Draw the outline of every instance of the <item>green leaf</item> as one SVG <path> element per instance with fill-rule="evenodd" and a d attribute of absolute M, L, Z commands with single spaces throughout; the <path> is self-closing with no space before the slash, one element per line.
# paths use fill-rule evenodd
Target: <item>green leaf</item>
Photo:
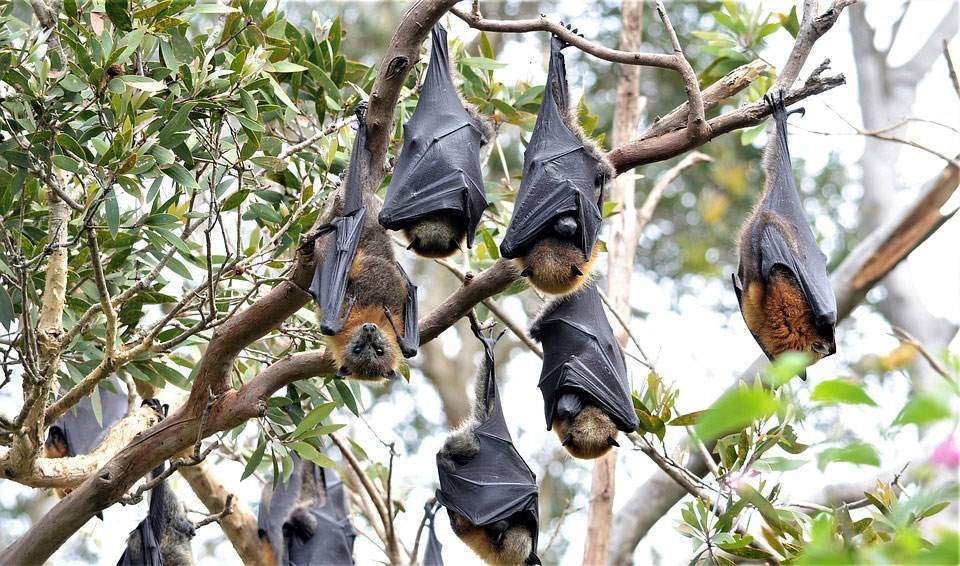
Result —
<path fill-rule="evenodd" d="M 303 433 L 312 429 L 321 421 L 329 416 L 332 411 L 337 405 L 333 402 L 327 402 L 316 407 L 305 416 L 292 435 L 295 439 Z"/>
<path fill-rule="evenodd" d="M 766 376 L 772 386 L 777 387 L 789 381 L 801 373 L 812 361 L 810 355 L 802 352 L 785 352 L 776 357 L 766 372 Z"/>
<path fill-rule="evenodd" d="M 104 5 L 107 16 L 116 28 L 125 31 L 129 31 L 133 28 L 129 12 L 129 5 L 128 0 L 105 0 Z"/>
<path fill-rule="evenodd" d="M 245 90 L 241 89 L 239 92 L 239 96 L 245 112 L 248 118 L 255 121 L 258 117 L 258 108 L 256 103 L 252 96 Z"/>
<path fill-rule="evenodd" d="M 797 469 L 809 463 L 805 460 L 780 457 L 770 456 L 755 462 L 754 467 L 761 472 L 783 472 Z"/>
<path fill-rule="evenodd" d="M 268 65 L 266 69 L 268 72 L 283 73 L 292 73 L 306 71 L 307 67 L 293 63 L 289 61 L 279 61 Z"/>
<path fill-rule="evenodd" d="M 242 189 L 230 195 L 223 203 L 221 211 L 224 212 L 238 208 L 246 199 L 250 195 L 250 190 Z"/>
<path fill-rule="evenodd" d="M 239 9 L 233 7 L 215 3 L 206 3 L 202 4 L 197 4 L 187 11 L 188 13 L 197 14 L 225 14 L 239 12 Z"/>
<path fill-rule="evenodd" d="M 0 324 L 7 330 L 9 330 L 15 317 L 14 307 L 10 296 L 5 286 L 0 285 Z"/>
<path fill-rule="evenodd" d="M 762 124 L 754 127 L 741 130 L 740 139 L 741 146 L 746 146 L 751 145 L 758 136 L 762 132 L 766 129 L 766 124 Z"/>
<path fill-rule="evenodd" d="M 483 228 L 479 231 L 484 242 L 484 244 L 491 259 L 496 260 L 500 258 L 499 249 L 492 236 L 487 228 Z"/>
<path fill-rule="evenodd" d="M 860 404 L 876 406 L 876 402 L 866 393 L 861 385 L 849 380 L 841 379 L 822 381 L 814 389 L 811 395 L 811 400 L 827 404 L 839 403 L 844 404 Z"/>
<path fill-rule="evenodd" d="M 748 388 L 741 388 L 724 395 L 709 408 L 702 417 L 696 428 L 698 436 L 705 441 L 741 430 L 750 424 L 755 420 L 765 418 L 773 414 L 779 406 L 777 401 L 770 392 L 764 389 Z"/>
<path fill-rule="evenodd" d="M 91 406 L 97 424 L 102 428 L 103 426 L 102 403 L 99 388 L 99 386 L 95 386 L 93 391 L 90 396 Z"/>
<path fill-rule="evenodd" d="M 938 513 L 943 510 L 950 505 L 951 501 L 943 501 L 938 503 L 931 505 L 921 512 L 920 512 L 918 516 L 918 520 L 930 517 Z"/>
<path fill-rule="evenodd" d="M 289 445 L 302 457 L 324 468 L 335 468 L 336 464 L 329 458 L 321 453 L 312 445 L 306 442 L 300 441 L 295 441 Z"/>
<path fill-rule="evenodd" d="M 679 416 L 666 423 L 669 426 L 685 426 L 694 425 L 698 423 L 706 411 L 697 411 Z"/>
<path fill-rule="evenodd" d="M 460 60 L 461 64 L 474 68 L 486 70 L 493 70 L 507 67 L 507 63 L 501 63 L 493 59 L 482 57 L 466 57 Z"/>
<path fill-rule="evenodd" d="M 150 19 L 166 9 L 171 4 L 172 0 L 163 0 L 133 13 L 133 17 L 139 19 Z"/>
<path fill-rule="evenodd" d="M 160 170 L 166 175 L 182 186 L 189 189 L 199 189 L 199 185 L 196 180 L 193 174 L 190 172 L 179 163 L 174 163 Z"/>
<path fill-rule="evenodd" d="M 148 151 L 156 160 L 157 164 L 162 167 L 172 164 L 176 158 L 174 152 L 160 145 L 156 145 Z"/>
<path fill-rule="evenodd" d="M 264 455 L 267 443 L 263 437 L 261 437 L 255 450 L 248 460 L 240 479 L 242 480 L 248 477 L 254 472 L 261 461 Z"/>
<path fill-rule="evenodd" d="M 62 149 L 71 153 L 75 156 L 81 159 L 85 159 L 85 153 L 83 149 L 77 141 L 67 134 L 63 133 L 58 133 L 56 136 L 56 141 Z"/>
<path fill-rule="evenodd" d="M 358 406 L 355 397 L 349 388 L 342 379 L 336 379 L 334 382 L 337 391 L 340 395 L 344 403 L 355 415 L 359 416 Z"/>
<path fill-rule="evenodd" d="M 903 426 L 908 424 L 925 425 L 951 417 L 951 412 L 948 405 L 939 399 L 925 394 L 918 394 L 909 400 L 893 422 L 893 426 Z"/>
<path fill-rule="evenodd" d="M 288 107 L 295 113 L 299 115 L 300 111 L 284 90 L 282 86 L 270 75 L 269 81 L 275 95 Z"/>
<path fill-rule="evenodd" d="M 789 14 L 785 16 L 781 14 L 780 19 L 781 23 L 786 30 L 790 33 L 792 37 L 796 38 L 799 32 L 800 26 L 796 6 L 793 6 Z"/>
<path fill-rule="evenodd" d="M 55 155 L 51 158 L 54 165 L 63 170 L 75 173 L 80 173 L 80 168 L 79 163 L 73 159 L 63 155 Z"/>
<path fill-rule="evenodd" d="M 155 93 L 166 89 L 166 85 L 162 82 L 150 78 L 137 75 L 124 75 L 119 77 L 118 77 L 122 82 L 134 88 L 151 93 Z"/>
<path fill-rule="evenodd" d="M 880 466 L 880 461 L 879 456 L 873 446 L 867 443 L 861 442 L 855 442 L 847 446 L 828 448 L 817 455 L 817 463 L 818 467 L 822 472 L 831 462 L 845 462 L 860 465 Z"/>
<path fill-rule="evenodd" d="M 109 230 L 112 236 L 116 237 L 119 231 L 120 217 L 119 209 L 115 191 L 111 189 L 107 192 L 104 204 L 105 214 Z"/>

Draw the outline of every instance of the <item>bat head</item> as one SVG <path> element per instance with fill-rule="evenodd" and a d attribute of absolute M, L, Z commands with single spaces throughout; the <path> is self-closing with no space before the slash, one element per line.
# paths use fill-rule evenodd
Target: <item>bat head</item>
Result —
<path fill-rule="evenodd" d="M 571 239 L 560 237 L 560 232 L 577 231 L 571 224 L 577 223 L 572 217 L 561 217 L 555 224 L 552 236 L 541 239 L 533 245 L 521 259 L 522 269 L 521 275 L 527 278 L 532 285 L 544 292 L 556 295 L 567 295 L 573 293 L 589 280 L 593 264 L 599 254 L 599 246 L 595 245 L 590 257 L 586 257 L 580 249 Z"/>
<path fill-rule="evenodd" d="M 68 441 L 66 436 L 60 426 L 54 425 L 49 428 L 47 437 L 45 443 L 45 453 L 48 458 L 58 458 L 65 457 L 69 455 Z"/>
<path fill-rule="evenodd" d="M 476 526 L 460 514 L 450 511 L 451 526 L 456 535 L 482 559 L 489 564 L 526 564 L 533 550 L 533 539 L 530 528 L 518 514 L 484 526 Z"/>
<path fill-rule="evenodd" d="M 433 258 L 443 258 L 448 257 L 461 249 L 466 237 L 466 225 L 463 219 L 449 212 L 430 215 L 418 220 L 403 231 L 411 243 L 407 247 L 422 257 Z"/>
<path fill-rule="evenodd" d="M 616 438 L 619 431 L 612 419 L 598 407 L 584 403 L 578 395 L 571 393 L 564 393 L 558 400 L 552 427 L 564 447 L 573 457 L 581 459 L 592 459 L 601 456 L 618 444 Z"/>
<path fill-rule="evenodd" d="M 396 376 L 395 370 L 398 359 L 399 347 L 391 332 L 385 332 L 383 328 L 372 322 L 367 322 L 357 326 L 347 340 L 343 354 L 342 364 L 337 374 L 343 377 L 350 376 L 360 379 L 375 380 L 385 378 L 390 379 Z"/>

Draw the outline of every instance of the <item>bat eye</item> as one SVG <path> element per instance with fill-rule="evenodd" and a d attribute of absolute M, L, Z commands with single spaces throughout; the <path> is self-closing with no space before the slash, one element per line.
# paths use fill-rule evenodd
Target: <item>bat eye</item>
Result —
<path fill-rule="evenodd" d="M 384 350 L 381 348 L 377 348 L 376 351 L 377 356 L 381 356 L 384 354 Z"/>
<path fill-rule="evenodd" d="M 362 348 L 361 346 L 357 346 L 352 349 L 354 354 L 358 355 L 362 352 Z"/>

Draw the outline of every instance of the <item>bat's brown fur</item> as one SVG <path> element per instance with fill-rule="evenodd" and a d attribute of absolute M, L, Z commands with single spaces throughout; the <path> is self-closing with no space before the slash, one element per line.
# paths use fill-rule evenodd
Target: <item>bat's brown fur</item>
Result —
<path fill-rule="evenodd" d="M 818 360 L 821 356 L 812 350 L 815 343 L 823 342 L 815 326 L 810 308 L 805 297 L 796 280 L 786 269 L 776 266 L 771 270 L 769 280 L 765 286 L 761 280 L 754 280 L 748 284 L 743 296 L 743 312 L 746 325 L 762 344 L 764 350 L 772 357 L 787 351 L 800 351 L 812 354 Z"/>
<path fill-rule="evenodd" d="M 512 525 L 503 533 L 500 544 L 492 544 L 490 533 L 486 528 L 474 525 L 461 515 L 451 512 L 451 527 L 455 534 L 485 562 L 492 565 L 509 565 L 524 564 L 532 551 L 532 540 L 528 529 L 520 525 Z"/>
<path fill-rule="evenodd" d="M 397 332 L 402 332 L 404 321 L 404 308 L 407 298 L 407 284 L 396 263 L 390 238 L 377 220 L 379 206 L 374 198 L 366 194 L 364 198 L 367 209 L 357 251 L 348 276 L 348 288 L 347 295 L 355 298 L 355 303 L 341 331 L 332 336 L 325 336 L 325 341 L 331 356 L 341 369 L 340 373 L 353 378 L 363 380 L 380 380 L 398 369 L 403 358 L 399 343 Z M 361 354 L 353 353 L 353 346 L 361 341 L 361 332 L 365 324 L 373 324 L 376 328 L 367 344 L 374 342 L 380 347 L 375 357 L 372 351 L 366 350 Z M 325 235 L 317 242 L 318 262 L 327 249 L 328 239 L 333 235 Z M 341 213 L 342 203 L 338 201 L 334 206 L 335 215 Z M 394 321 L 392 326 L 387 318 L 384 309 L 388 309 Z"/>
<path fill-rule="evenodd" d="M 525 255 L 519 258 L 520 269 L 528 274 L 529 283 L 543 292 L 555 295 L 567 295 L 574 292 L 590 279 L 593 266 L 599 254 L 599 244 L 595 245 L 589 258 L 585 258 L 583 252 L 571 242 L 550 237 L 537 241 Z M 583 275 L 573 270 L 574 265 Z"/>
<path fill-rule="evenodd" d="M 46 458 L 60 458 L 67 457 L 69 452 L 67 440 L 58 427 L 51 427 L 44 445 L 44 450 Z M 67 488 L 55 488 L 55 493 L 58 498 L 62 499 L 70 493 L 71 489 Z"/>
<path fill-rule="evenodd" d="M 465 244 L 467 225 L 449 211 L 443 214 L 432 215 L 419 220 L 403 230 L 404 234 L 410 242 L 410 249 L 422 257 L 436 259 L 449 257 L 462 248 Z"/>
<path fill-rule="evenodd" d="M 619 431 L 609 416 L 597 407 L 587 405 L 572 421 L 560 418 L 554 418 L 552 428 L 562 443 L 570 434 L 570 440 L 564 447 L 573 457 L 581 459 L 593 459 L 601 456 L 610 450 L 612 446 L 608 439 L 616 439 Z"/>

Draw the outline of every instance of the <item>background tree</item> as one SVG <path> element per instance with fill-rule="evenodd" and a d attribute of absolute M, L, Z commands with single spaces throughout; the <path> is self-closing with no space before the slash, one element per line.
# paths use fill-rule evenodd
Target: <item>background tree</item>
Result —
<path fill-rule="evenodd" d="M 679 531 L 696 542 L 688 560 L 885 557 L 901 561 L 953 551 L 957 532 L 935 533 L 923 525 L 957 495 L 954 487 L 929 489 L 922 474 L 885 473 L 896 462 L 836 414 L 876 402 L 876 384 L 896 362 L 888 357 L 853 379 L 832 379 L 858 367 L 853 361 L 806 384 L 786 382 L 799 368 L 795 357 L 750 367 L 743 376 L 757 387 L 734 388 L 701 419 L 677 408 L 708 409 L 710 401 L 696 396 L 698 384 L 664 371 L 656 355 L 647 359 L 648 298 L 629 291 L 664 284 L 672 301 L 726 287 L 734 232 L 762 183 L 758 147 L 767 111 L 758 97 L 777 81 L 795 102 L 843 84 L 811 58 L 806 75 L 799 74 L 817 39 L 831 28 L 850 1 L 773 11 L 734 3 L 602 3 L 592 17 L 571 19 L 584 33 L 569 55 L 580 120 L 588 134 L 601 137 L 621 175 L 608 208 L 606 287 L 631 364 L 642 427 L 632 438 L 645 457 L 623 451 L 598 463 L 587 494 L 588 465 L 567 460 L 522 413 L 540 403 L 531 381 L 538 359 L 523 327 L 541 301 L 496 252 L 519 182 L 523 146 L 539 109 L 542 76 L 522 76 L 523 57 L 540 64 L 549 31 L 561 32 L 551 3 L 496 3 L 451 10 L 454 1 L 420 2 L 403 11 L 393 4 L 273 8 L 262 1 L 188 2 L 0 2 L 0 165 L 2 362 L 0 464 L 7 482 L 32 488 L 75 487 L 75 492 L 44 514 L 36 513 L 40 491 L 6 507 L 2 562 L 42 562 L 101 509 L 127 519 L 115 504 L 143 492 L 134 483 L 168 457 L 210 515 L 222 512 L 231 493 L 236 500 L 219 524 L 232 545 L 195 545 L 195 551 L 257 561 L 253 507 L 263 481 L 290 475 L 293 454 L 340 469 L 350 490 L 361 556 L 398 563 L 416 560 L 418 509 L 433 490 L 426 473 L 443 432 L 463 419 L 476 346 L 460 319 L 471 307 L 514 331 L 498 353 L 507 397 L 520 448 L 541 477 L 542 551 L 546 561 L 627 562 L 648 528 L 685 496 Z M 423 353 L 411 363 L 409 382 L 376 389 L 332 378 L 304 291 L 312 274 L 313 232 L 350 156 L 352 108 L 369 98 L 374 175 L 369 191 L 382 191 L 423 76 L 423 39 L 440 17 L 455 31 L 452 49 L 465 97 L 497 122 L 498 136 L 484 160 L 490 207 L 473 251 L 448 262 L 405 261 L 421 286 Z M 834 204 L 847 201 L 845 172 L 834 157 L 803 190 L 835 268 L 833 279 L 843 315 L 956 210 L 945 205 L 958 185 L 956 161 L 949 163 L 902 213 L 870 214 L 859 235 Z M 133 410 L 125 420 L 131 432 L 92 457 L 44 459 L 39 452 L 47 426 L 85 397 L 96 399 L 111 373 L 128 382 L 131 399 L 158 396 L 174 408 L 159 425 Z M 815 460 L 821 468 L 882 464 L 881 486 L 843 507 L 792 499 L 790 469 Z M 885 431 L 895 448 L 906 429 L 955 423 L 957 358 L 947 356 L 934 383 L 948 388 L 879 403 L 901 414 Z M 947 325 L 921 316 L 908 328 L 940 358 L 949 332 L 932 341 L 922 329 Z M 615 457 L 624 502 L 611 524 Z M 929 39 L 932 46 L 951 35 L 951 11 Z M 76 558 L 107 559 L 81 544 L 64 550 Z M 665 474 L 642 482 L 634 471 L 651 463 Z M 738 317 L 729 296 L 717 306 L 718 317 Z M 892 125 L 864 113 L 864 130 Z M 588 538 L 576 532 L 590 503 Z M 690 151 L 715 138 L 704 150 L 713 163 Z"/>

